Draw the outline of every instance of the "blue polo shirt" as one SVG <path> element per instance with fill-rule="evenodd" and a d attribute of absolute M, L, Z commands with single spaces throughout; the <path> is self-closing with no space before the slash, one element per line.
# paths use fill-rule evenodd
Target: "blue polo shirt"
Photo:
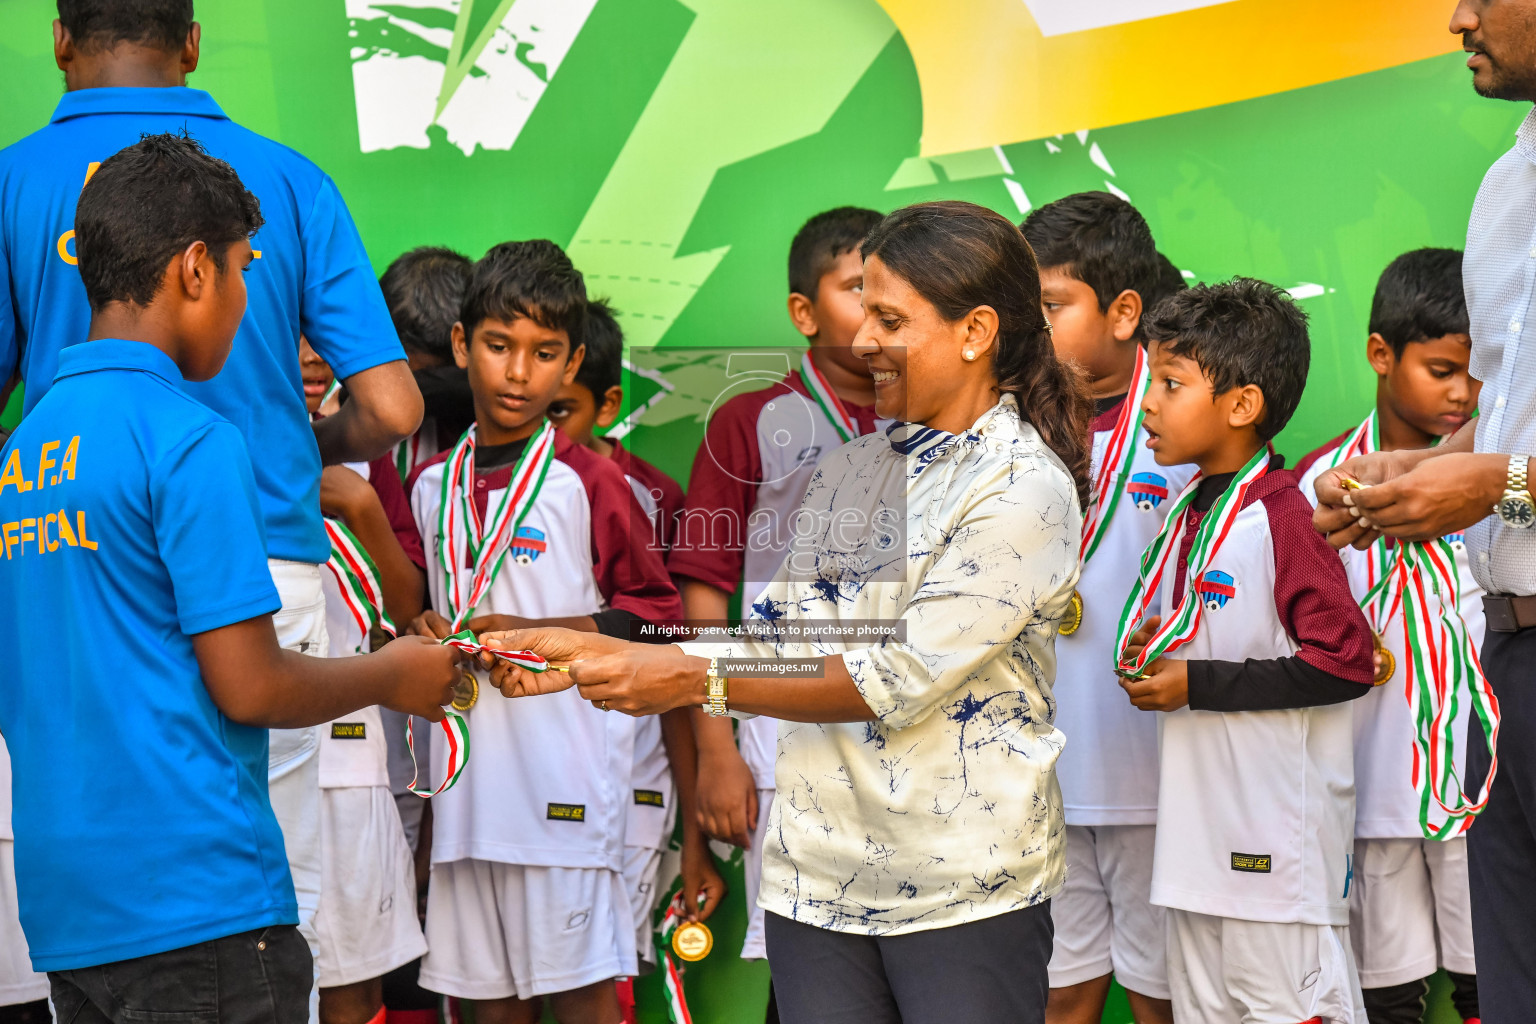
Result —
<path fill-rule="evenodd" d="M 183 384 L 184 389 L 240 429 L 253 456 L 256 483 L 272 557 L 322 564 L 330 554 L 317 501 L 321 463 L 304 403 L 297 341 L 301 331 L 340 378 L 405 356 L 351 217 L 331 180 L 306 158 L 231 121 L 206 92 L 185 88 L 97 88 L 65 93 L 47 126 L 0 152 L 0 272 L 9 282 L 0 286 L 0 383 L 19 368 L 25 387 L 25 411 L 33 409 L 51 386 L 62 349 L 85 340 L 90 314 L 72 250 L 77 196 L 95 165 L 148 133 L 187 130 L 213 155 L 230 163 L 259 200 L 266 223 L 251 243 L 260 254 L 247 271 L 248 307 L 224 370 L 211 382 Z"/>
<path fill-rule="evenodd" d="M 212 703 L 193 653 L 191 636 L 278 610 L 280 603 L 267 566 L 260 515 L 244 443 L 234 427 L 185 393 L 176 364 L 150 344 L 101 339 L 64 350 L 53 385 L 0 451 L 0 650 L 5 651 L 0 722 L 11 755 L 16 876 L 21 920 L 36 971 L 61 970 L 117 962 L 269 925 L 297 922 L 297 909 L 281 833 L 267 797 L 267 731 L 233 723 Z"/>

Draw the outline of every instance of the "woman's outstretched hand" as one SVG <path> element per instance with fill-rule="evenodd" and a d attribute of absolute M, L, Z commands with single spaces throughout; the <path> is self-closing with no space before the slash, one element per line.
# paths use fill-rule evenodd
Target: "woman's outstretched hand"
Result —
<path fill-rule="evenodd" d="M 487 647 L 509 650 L 531 650 L 553 665 L 567 666 L 574 662 L 614 651 L 629 646 L 623 641 L 593 633 L 588 633 L 557 627 L 535 627 L 515 630 L 487 632 L 478 638 Z M 575 683 L 568 672 L 551 669 L 542 673 L 533 672 L 487 654 L 481 654 L 482 666 L 491 670 L 490 682 L 508 697 L 535 696 L 569 689 Z"/>

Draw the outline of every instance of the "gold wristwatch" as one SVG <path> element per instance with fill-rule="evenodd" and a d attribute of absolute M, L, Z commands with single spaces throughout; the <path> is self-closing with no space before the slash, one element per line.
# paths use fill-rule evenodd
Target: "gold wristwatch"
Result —
<path fill-rule="evenodd" d="M 1522 455 L 1511 455 L 1509 463 L 1506 490 L 1494 509 L 1502 523 L 1509 528 L 1528 529 L 1536 522 L 1536 504 L 1532 500 L 1527 477 L 1530 457 Z"/>
<path fill-rule="evenodd" d="M 707 672 L 707 702 L 703 707 L 707 714 L 717 717 L 722 717 L 728 714 L 726 703 L 727 699 L 727 679 L 718 672 L 718 658 L 711 658 Z"/>

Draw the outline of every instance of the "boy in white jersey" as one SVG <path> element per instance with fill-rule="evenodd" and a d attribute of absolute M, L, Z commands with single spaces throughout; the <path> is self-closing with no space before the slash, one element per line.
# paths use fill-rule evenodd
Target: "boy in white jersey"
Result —
<path fill-rule="evenodd" d="M 384 1024 L 383 975 L 420 957 L 427 949 L 416 914 L 415 866 L 389 784 L 386 741 L 380 707 L 363 708 L 322 728 L 319 763 L 322 888 L 315 923 L 319 953 L 316 964 L 321 1024 Z M 386 642 L 396 620 L 409 621 L 421 611 L 424 577 L 398 538 L 415 534 L 409 508 L 392 460 L 386 455 L 372 462 L 330 466 L 322 472 L 320 501 L 333 551 L 322 580 L 331 657 L 346 657 L 373 650 L 375 629 Z M 307 408 L 314 417 L 331 393 L 335 374 L 301 335 L 300 364 Z"/>
<path fill-rule="evenodd" d="M 416 619 L 411 631 L 440 638 L 466 627 L 476 633 L 542 622 L 629 638 L 637 620 L 676 619 L 682 607 L 658 552 L 648 544 L 649 522 L 617 465 L 572 442 L 546 421 L 545 410 L 580 366 L 587 298 L 582 277 L 553 242 L 535 241 L 498 244 L 475 265 L 453 335 L 456 361 L 468 370 L 476 414 L 475 426 L 448 452 L 418 469 L 407 491 L 423 545 L 431 608 Z M 574 691 L 514 707 L 478 696 L 486 677 L 481 670 L 466 689 L 473 761 L 456 785 L 433 800 L 432 870 L 426 927 L 429 950 L 420 967 L 422 987 L 475 1002 L 477 1024 L 533 1024 L 546 998 L 561 1024 L 613 1024 L 620 1014 L 613 981 L 637 972 L 634 919 L 622 869 L 635 733 L 634 720 L 585 703 Z M 432 779 L 443 780 L 447 753 L 434 743 Z"/>
<path fill-rule="evenodd" d="M 1416 727 L 1404 691 L 1411 664 L 1405 615 L 1369 604 L 1367 615 L 1387 620 L 1371 622 L 1386 651 L 1379 659 L 1376 690 L 1353 705 L 1357 799 L 1354 885 L 1351 892 L 1351 931 L 1367 1010 L 1373 1024 L 1421 1024 L 1429 974 L 1444 966 L 1453 983 L 1452 1002 L 1464 1020 L 1479 1018 L 1472 936 L 1465 836 L 1426 840 L 1420 822 L 1420 800 L 1412 782 Z M 1481 383 L 1469 376 L 1470 339 L 1459 250 L 1421 249 L 1401 255 L 1386 268 L 1378 282 L 1370 315 L 1366 357 L 1378 379 L 1372 415 L 1309 455 L 1298 467 L 1303 495 L 1315 501 L 1314 480 L 1336 463 L 1367 451 L 1426 448 L 1463 426 L 1473 416 Z M 1341 552 L 1355 597 L 1364 601 L 1391 555 L 1383 540 L 1365 552 L 1346 547 Z M 1481 645 L 1483 626 L 1481 594 L 1456 536 L 1451 542 L 1460 584 L 1459 609 L 1473 644 Z M 1454 732 L 1465 738 L 1471 701 L 1463 701 Z M 1457 744 L 1454 761 L 1460 778 L 1464 745 Z M 1429 592 L 1434 617 L 1440 613 L 1439 600 Z"/>
<path fill-rule="evenodd" d="M 1057 767 L 1067 824 L 1067 882 L 1053 901 L 1054 938 L 1047 1019 L 1050 1024 L 1097 1024 L 1103 1014 L 1113 972 L 1125 989 L 1138 1024 L 1170 1023 L 1163 911 L 1149 902 L 1157 807 L 1157 742 L 1155 721 L 1127 705 L 1113 670 L 1115 624 L 1144 550 L 1159 532 L 1171 501 L 1193 473 L 1192 467 L 1160 467 L 1147 447 L 1139 419 L 1148 376 L 1140 322 L 1159 300 L 1184 286 L 1177 272 L 1167 278 L 1146 221 L 1130 203 L 1104 191 L 1070 195 L 1033 211 L 1020 227 L 1040 266 L 1042 302 L 1058 356 L 1076 362 L 1088 378 L 1099 410 L 1092 425 L 1094 504 L 1086 515 L 1078 598 L 1057 642 L 1057 727 L 1069 737 Z"/>
<path fill-rule="evenodd" d="M 874 210 L 846 207 L 820 213 L 805 223 L 792 241 L 789 259 L 789 314 L 795 328 L 811 342 L 797 369 L 778 384 L 730 398 L 713 414 L 692 468 L 687 497 L 667 567 L 683 579 L 683 599 L 689 620 L 718 622 L 728 617 L 733 595 L 739 595 L 742 617 L 750 617 L 752 603 L 780 566 L 791 539 L 789 524 L 822 457 L 854 437 L 875 430 L 873 383 L 864 360 L 852 354 L 851 344 L 863 319 L 861 241 L 883 216 Z M 742 958 L 765 958 L 762 911 L 755 905 L 761 870 L 761 845 L 773 797 L 778 722 L 764 717 L 741 722 L 734 738 L 729 720 L 694 714 L 699 756 L 699 803 L 704 829 L 715 837 L 745 848 L 746 899 L 750 918 Z"/>
<path fill-rule="evenodd" d="M 625 840 L 625 875 L 635 915 L 636 940 L 643 973 L 656 965 L 653 917 L 665 880 L 657 877 L 680 812 L 682 823 L 681 871 L 685 906 L 697 908 L 698 919 L 707 919 L 726 891 L 697 820 L 695 792 L 697 773 L 691 710 L 680 708 L 662 715 L 636 719 L 635 761 Z M 623 406 L 623 333 L 610 307 L 604 301 L 591 301 L 584 333 L 584 357 L 573 381 L 563 386 L 548 411 L 548 418 L 574 441 L 619 465 L 639 502 L 651 519 L 653 545 L 664 554 L 670 546 L 675 523 L 685 501 L 682 489 L 670 476 L 625 448 L 620 439 L 596 436 L 594 427 L 611 428 Z"/>
<path fill-rule="evenodd" d="M 1367 695 L 1374 672 L 1371 635 L 1336 555 L 1311 527 L 1311 507 L 1267 445 L 1296 409 L 1305 383 L 1310 351 L 1305 315 L 1284 293 L 1262 282 L 1241 278 L 1169 297 L 1144 320 L 1153 377 L 1143 405 L 1148 442 L 1160 465 L 1194 464 L 1200 472 L 1174 501 L 1164 530 L 1149 548 L 1119 629 L 1121 683 L 1136 708 L 1161 712 L 1158 818 L 1151 901 L 1167 909 L 1169 978 L 1175 1020 L 1189 1024 L 1366 1024 L 1348 933 L 1354 814 L 1351 701 Z"/>

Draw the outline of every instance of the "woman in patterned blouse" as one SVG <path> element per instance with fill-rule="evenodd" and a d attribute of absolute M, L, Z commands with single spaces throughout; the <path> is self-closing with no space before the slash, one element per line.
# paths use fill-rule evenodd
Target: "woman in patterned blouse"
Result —
<path fill-rule="evenodd" d="M 888 216 L 863 243 L 865 321 L 854 346 L 873 370 L 879 416 L 896 421 L 885 432 L 859 437 L 822 460 L 794 524 L 796 540 L 776 578 L 753 603 L 750 636 L 656 647 L 553 628 L 487 635 L 485 642 L 536 651 L 571 670 L 534 675 L 502 662 L 492 678 L 507 696 L 527 696 L 579 685 L 580 696 L 601 708 L 636 715 L 707 704 L 712 658 L 762 659 L 772 671 L 789 658 L 813 658 L 814 676 L 724 675 L 729 712 L 779 718 L 776 788 L 758 903 L 767 911 L 767 941 L 781 1020 L 810 1021 L 1043 1021 L 1051 943 L 1050 901 L 1064 879 L 1064 823 L 1054 765 L 1064 739 L 1053 724 L 1054 635 L 1077 581 L 1081 510 L 1086 501 L 1090 404 L 1077 373 L 1054 357 L 1033 254 L 1014 224 L 971 203 L 945 202 L 907 207 Z"/>

